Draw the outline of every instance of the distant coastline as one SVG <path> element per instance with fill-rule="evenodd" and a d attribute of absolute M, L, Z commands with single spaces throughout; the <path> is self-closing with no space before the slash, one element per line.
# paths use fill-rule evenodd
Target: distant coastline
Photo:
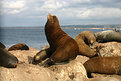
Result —
<path fill-rule="evenodd" d="M 83 29 L 87 28 L 85 29 L 103 29 L 103 28 L 107 29 L 120 28 L 121 28 L 121 24 L 113 25 L 109 24 L 111 25 L 61 25 L 62 28 L 67 29 L 71 29 L 76 28 Z M 32 29 L 41 29 L 39 28 L 43 29 L 45 27 L 43 26 L 24 26 L 26 27 L 22 26 L 17 26 L 15 27 L 0 27 L 1 28 L 16 28 L 29 29 L 27 28 Z"/>

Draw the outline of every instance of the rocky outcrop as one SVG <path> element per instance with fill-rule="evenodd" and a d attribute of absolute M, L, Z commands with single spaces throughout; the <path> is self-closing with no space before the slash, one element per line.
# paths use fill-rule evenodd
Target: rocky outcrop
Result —
<path fill-rule="evenodd" d="M 23 63 L 24 64 L 19 64 L 17 68 L 13 69 L 0 67 L 0 81 L 55 81 L 52 74 L 51 74 L 50 70 L 37 66 L 32 65 Z"/>
<path fill-rule="evenodd" d="M 119 42 L 108 42 L 106 43 L 99 43 L 97 47 L 98 48 L 100 49 L 98 49 L 99 55 L 100 56 L 104 57 L 107 56 L 121 56 L 121 43 Z"/>
<path fill-rule="evenodd" d="M 92 78 L 85 81 L 120 81 L 120 80 L 113 77 L 99 77 L 97 78 Z"/>
<path fill-rule="evenodd" d="M 35 65 L 31 64 L 33 58 L 35 54 L 39 52 L 39 50 L 32 48 L 31 47 L 29 51 L 23 50 L 10 51 L 10 53 L 14 54 L 19 60 L 19 64 L 18 64 L 17 68 L 11 69 L 12 68 L 8 68 L 0 67 L 0 81 L 83 81 L 87 79 L 86 71 L 83 65 L 84 62 L 89 59 L 90 58 L 88 58 L 84 56 L 78 56 L 75 60 L 68 62 L 70 63 L 59 65 L 54 65 L 50 67 L 47 68 L 39 66 L 40 65 Z"/>
<path fill-rule="evenodd" d="M 29 48 L 26 44 L 22 43 L 17 43 L 19 44 L 16 44 L 12 46 L 8 49 L 8 51 L 17 50 L 29 50 Z"/>
<path fill-rule="evenodd" d="M 119 75 L 113 75 L 101 74 L 97 73 L 93 73 L 91 74 L 93 78 L 102 78 L 102 79 L 106 77 L 112 77 L 118 79 L 118 81 L 121 81 L 121 76 Z M 107 79 L 107 81 L 108 81 L 108 80 Z M 114 79 L 114 81 L 115 81 L 115 80 Z"/>
<path fill-rule="evenodd" d="M 60 65 L 54 65 L 49 67 L 50 70 L 54 72 L 55 79 L 56 77 L 57 79 L 57 81 L 84 81 L 88 78 L 87 77 L 86 71 L 83 65 L 84 61 L 86 61 L 88 58 L 87 57 L 79 56 L 74 60 L 73 60 L 66 64 Z M 82 60 L 81 62 L 82 58 L 84 58 L 83 61 Z"/>

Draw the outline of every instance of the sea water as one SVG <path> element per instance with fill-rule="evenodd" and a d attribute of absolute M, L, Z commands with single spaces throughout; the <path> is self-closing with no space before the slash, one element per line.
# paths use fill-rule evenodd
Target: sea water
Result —
<path fill-rule="evenodd" d="M 41 27 L 35 28 L 37 27 L 33 28 L 35 27 L 30 28 L 30 27 L 23 28 L 17 27 L 19 28 L 15 27 L 17 28 L 12 27 L 14 28 L 8 27 L 3 27 L 5 28 L 1 28 L 0 35 L 0 42 L 1 42 L 8 48 L 13 45 L 19 43 L 24 43 L 28 45 L 29 47 L 33 47 L 37 49 L 41 50 L 41 48 L 48 44 L 47 40 L 46 39 L 44 28 L 45 27 Z M 71 28 L 67 27 L 69 28 L 62 28 L 67 34 L 73 38 L 74 38 L 81 32 L 87 30 L 94 32 L 94 33 L 102 31 L 102 29 L 85 29 Z"/>

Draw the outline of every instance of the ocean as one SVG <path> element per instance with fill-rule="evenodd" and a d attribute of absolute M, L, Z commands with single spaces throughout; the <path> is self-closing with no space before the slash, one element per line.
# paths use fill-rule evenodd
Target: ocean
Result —
<path fill-rule="evenodd" d="M 15 44 L 20 43 L 24 43 L 28 45 L 29 47 L 33 47 L 37 49 L 42 50 L 40 49 L 49 43 L 47 42 L 44 30 L 44 27 L 4 27 L 0 29 L 1 30 L 0 33 L 0 42 L 1 42 L 8 48 Z M 94 28 L 90 27 L 92 28 L 86 27 L 81 27 L 81 28 L 77 26 L 75 26 L 77 27 L 73 26 L 68 27 L 70 26 L 65 26 L 61 28 L 67 33 L 67 34 L 73 38 L 74 38 L 81 32 L 87 30 L 94 32 L 94 33 L 99 32 L 103 30 L 110 30 L 108 29 L 112 30 L 112 28 L 110 29 L 111 28 L 106 29 L 102 28 L 101 29 L 98 27 L 92 27 Z M 120 31 L 121 33 L 121 30 Z"/>

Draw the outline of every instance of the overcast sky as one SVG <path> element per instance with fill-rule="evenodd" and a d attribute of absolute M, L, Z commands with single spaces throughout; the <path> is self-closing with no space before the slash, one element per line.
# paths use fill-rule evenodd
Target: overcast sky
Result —
<path fill-rule="evenodd" d="M 44 26 L 46 22 L 47 18 L 47 14 L 50 13 L 53 15 L 55 15 L 59 18 L 60 24 L 61 25 L 78 25 L 101 24 L 121 24 L 121 0 L 2 0 L 2 7 L 0 13 L 1 18 L 2 20 L 2 24 L 0 25 L 4 26 L 21 27 L 31 26 L 35 27 L 36 26 Z"/>

